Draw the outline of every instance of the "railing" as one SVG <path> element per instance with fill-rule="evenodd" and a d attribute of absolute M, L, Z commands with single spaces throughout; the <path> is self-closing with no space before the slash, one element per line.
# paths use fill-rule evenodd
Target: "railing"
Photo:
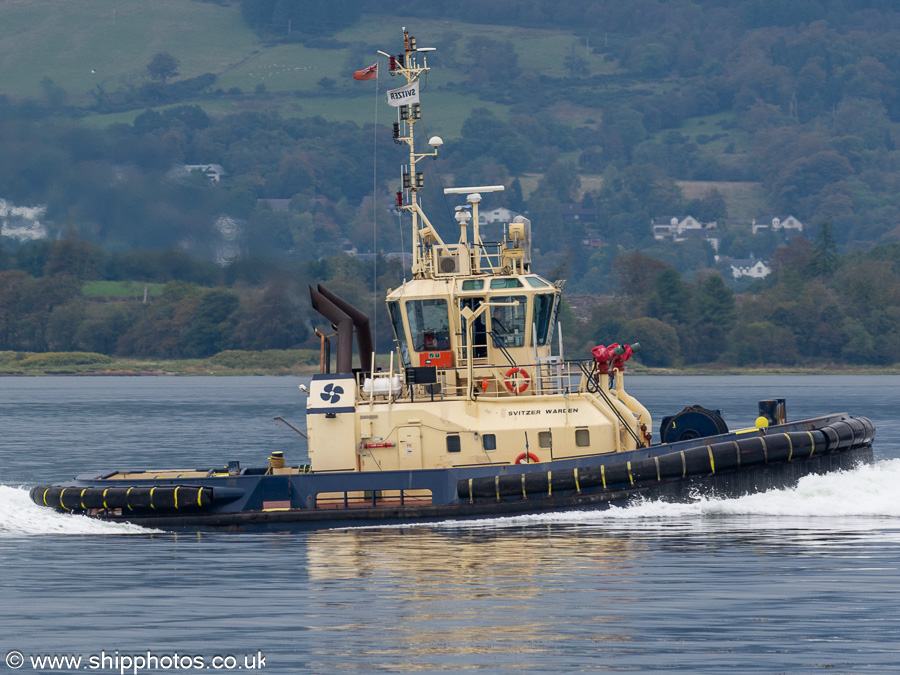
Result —
<path fill-rule="evenodd" d="M 582 391 L 589 386 L 587 380 L 590 376 L 590 361 L 562 361 L 557 357 L 540 358 L 536 363 L 504 365 L 473 365 L 474 392 L 478 398 L 499 398 L 562 395 Z M 468 370 L 462 367 L 436 369 L 436 382 L 432 384 L 411 384 L 404 382 L 399 373 L 379 372 L 373 373 L 361 373 L 357 374 L 358 398 L 360 404 L 380 404 L 397 401 L 454 400 L 466 398 L 468 389 Z"/>

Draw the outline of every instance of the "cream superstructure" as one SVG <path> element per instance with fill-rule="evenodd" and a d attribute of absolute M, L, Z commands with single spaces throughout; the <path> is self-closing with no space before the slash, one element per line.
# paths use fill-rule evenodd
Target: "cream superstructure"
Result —
<path fill-rule="evenodd" d="M 331 358 L 323 358 L 323 373 L 313 378 L 306 411 L 312 471 L 374 471 L 535 462 L 632 450 L 649 444 L 650 416 L 643 406 L 623 391 L 623 359 L 567 361 L 562 358 L 562 342 L 557 320 L 562 283 L 549 281 L 531 271 L 531 223 L 521 215 L 506 225 L 500 242 L 483 242 L 478 226 L 481 195 L 504 186 L 479 186 L 445 189 L 462 200 L 454 215 L 460 231 L 458 242 L 445 243 L 422 210 L 418 197 L 424 178 L 416 169 L 421 159 L 435 157 L 442 142 L 438 136 L 429 139 L 430 152 L 415 152 L 415 127 L 421 116 L 416 84 L 426 71 L 428 49 L 417 49 L 413 38 L 404 32 L 405 53 L 391 59 L 391 74 L 403 77 L 417 101 L 399 107 L 394 139 L 409 146 L 409 160 L 396 204 L 410 220 L 413 246 L 412 279 L 386 295 L 397 346 L 387 370 L 375 371 L 371 354 L 360 354 L 363 370 L 351 371 L 347 351 L 353 325 L 363 352 L 361 334 L 369 329 L 352 307 L 330 294 L 335 303 L 326 315 L 339 329 L 339 373 L 327 373 Z M 314 302 L 329 303 L 313 290 Z"/>

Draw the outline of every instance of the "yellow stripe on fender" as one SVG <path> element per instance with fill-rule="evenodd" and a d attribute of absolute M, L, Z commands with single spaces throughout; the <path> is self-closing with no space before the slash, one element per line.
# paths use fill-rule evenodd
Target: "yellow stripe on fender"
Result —
<path fill-rule="evenodd" d="M 155 486 L 151 488 L 150 493 L 150 503 L 151 509 L 155 510 L 155 508 L 153 504 L 153 494 L 156 488 L 156 486 Z"/>
<path fill-rule="evenodd" d="M 48 492 L 50 488 L 48 486 L 43 493 L 43 501 L 45 505 L 45 506 L 49 506 L 49 504 L 47 504 L 46 498 L 47 492 Z"/>
<path fill-rule="evenodd" d="M 713 474 L 715 474 L 715 470 L 714 459 L 710 444 L 709 446 L 708 444 L 707 446 L 710 462 L 711 470 Z"/>
<path fill-rule="evenodd" d="M 180 486 L 176 486 L 174 493 L 174 507 L 177 511 L 178 509 L 178 498 L 177 493 L 178 495 L 178 490 Z"/>
<path fill-rule="evenodd" d="M 129 511 L 133 510 L 131 506 L 130 507 L 129 498 L 128 500 L 131 490 L 133 489 L 133 485 L 131 488 L 130 486 L 126 492 L 126 505 L 129 510 Z"/>
<path fill-rule="evenodd" d="M 63 500 L 63 496 L 67 488 L 63 488 L 60 494 L 59 499 L 60 505 L 65 511 L 69 511 L 71 510 L 64 506 Z"/>

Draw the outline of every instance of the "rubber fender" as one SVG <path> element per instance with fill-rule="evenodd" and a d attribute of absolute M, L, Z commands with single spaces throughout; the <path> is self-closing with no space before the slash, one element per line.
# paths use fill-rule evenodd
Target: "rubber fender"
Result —
<path fill-rule="evenodd" d="M 630 470 L 627 462 L 616 462 L 618 463 L 605 465 L 605 483 L 607 487 L 629 485 L 633 482 Z"/>
<path fill-rule="evenodd" d="M 686 473 L 686 467 L 683 452 L 676 452 L 663 455 L 659 457 L 660 474 L 661 478 L 685 477 Z"/>
<path fill-rule="evenodd" d="M 668 443 L 712 436 L 729 432 L 727 426 L 721 415 L 721 410 L 710 410 L 698 405 L 694 405 L 685 408 L 677 414 L 663 418 L 660 428 L 660 434 L 661 442 Z"/>
<path fill-rule="evenodd" d="M 738 441 L 740 449 L 742 466 L 765 464 L 767 460 L 767 449 L 765 442 L 761 436 L 754 436 L 747 438 L 743 438 Z"/>
<path fill-rule="evenodd" d="M 716 471 L 724 471 L 739 468 L 740 464 L 740 447 L 736 441 L 724 441 L 710 446 L 714 459 Z"/>
<path fill-rule="evenodd" d="M 785 462 L 793 458 L 793 445 L 791 439 L 787 434 L 783 433 L 779 434 L 766 435 L 765 439 L 767 450 L 767 461 L 770 463 L 781 462 Z"/>
<path fill-rule="evenodd" d="M 530 473 L 525 474 L 525 492 L 529 494 L 538 493 L 544 493 L 548 492 L 548 476 L 546 471 Z"/>
<path fill-rule="evenodd" d="M 685 450 L 685 461 L 688 475 L 703 475 L 715 472 L 714 461 L 708 447 L 704 445 Z"/>
<path fill-rule="evenodd" d="M 632 462 L 632 477 L 636 483 L 657 482 L 661 477 L 657 471 L 657 465 L 653 458 Z"/>
<path fill-rule="evenodd" d="M 38 486 L 31 490 L 30 495 L 33 502 L 41 506 L 48 506 L 59 511 L 76 512 L 83 512 L 94 509 L 121 509 L 127 511 L 146 510 L 167 511 L 207 508 L 212 505 L 214 497 L 214 489 L 209 487 L 188 486 L 116 487 L 84 487 Z"/>

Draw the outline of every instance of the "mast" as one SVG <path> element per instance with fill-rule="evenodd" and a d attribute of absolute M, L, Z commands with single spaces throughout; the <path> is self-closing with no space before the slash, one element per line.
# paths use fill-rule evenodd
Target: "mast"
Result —
<path fill-rule="evenodd" d="M 436 157 L 438 147 L 444 143 L 440 137 L 434 136 L 428 141 L 433 151 L 425 153 L 417 153 L 415 149 L 415 125 L 421 118 L 421 109 L 419 99 L 421 76 L 429 71 L 427 64 L 427 53 L 436 50 L 432 47 L 417 48 L 415 37 L 410 36 L 404 27 L 404 52 L 395 56 L 379 52 L 390 59 L 390 76 L 401 75 L 406 81 L 406 85 L 388 92 L 388 104 L 398 109 L 398 121 L 393 124 L 393 137 L 395 142 L 409 145 L 409 162 L 402 172 L 401 190 L 396 194 L 396 205 L 399 210 L 410 212 L 412 221 L 413 261 L 411 270 L 415 279 L 423 277 L 426 267 L 423 257 L 423 247 L 433 242 L 443 246 L 443 242 L 423 212 L 417 194 L 424 186 L 423 173 L 417 170 L 417 163 L 427 157 Z"/>

